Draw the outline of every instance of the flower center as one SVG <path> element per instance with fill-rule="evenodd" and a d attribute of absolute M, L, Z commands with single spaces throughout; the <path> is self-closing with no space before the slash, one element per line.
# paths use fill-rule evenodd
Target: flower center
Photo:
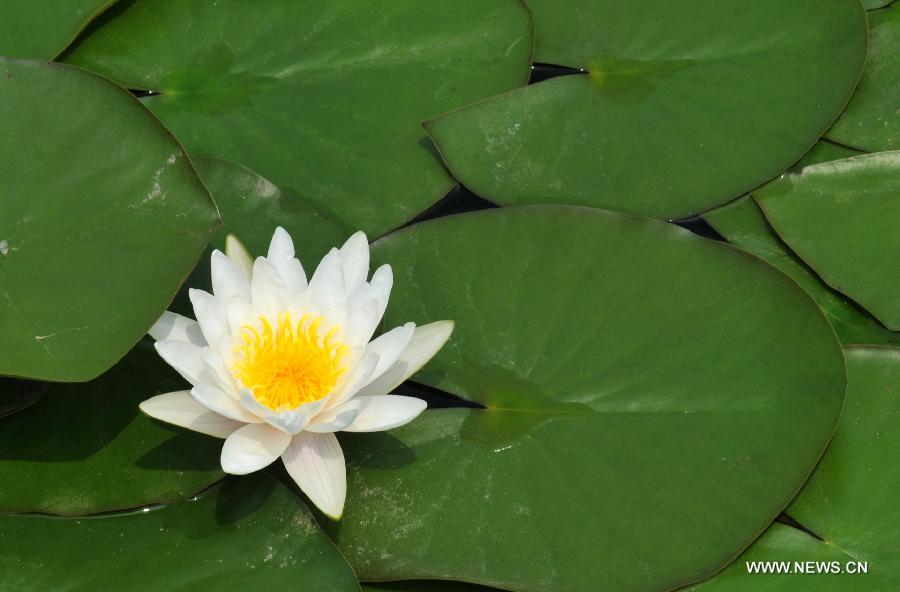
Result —
<path fill-rule="evenodd" d="M 298 408 L 302 404 L 319 400 L 330 392 L 346 369 L 343 362 L 348 352 L 347 346 L 333 340 L 338 328 L 332 329 L 324 335 L 320 334 L 321 317 L 306 314 L 295 324 L 288 313 L 282 313 L 275 328 L 266 317 L 260 316 L 260 326 L 245 325 L 241 329 L 241 339 L 234 349 L 238 360 L 231 366 L 234 377 L 242 382 L 244 386 L 251 390 L 255 399 L 263 405 L 275 411 Z"/>

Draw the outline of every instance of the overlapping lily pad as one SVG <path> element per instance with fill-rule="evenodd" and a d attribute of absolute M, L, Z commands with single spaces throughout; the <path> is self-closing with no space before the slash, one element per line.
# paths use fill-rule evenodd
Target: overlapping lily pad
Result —
<path fill-rule="evenodd" d="M 477 194 L 502 204 L 547 203 L 583 204 L 665 218 L 685 217 L 732 199 L 773 177 L 798 160 L 838 116 L 857 83 L 866 55 L 866 18 L 858 0 L 741 1 L 729 0 L 622 2 L 615 0 L 532 0 L 538 61 L 585 69 L 585 74 L 559 77 L 458 110 L 426 124 L 453 174 Z"/>
<path fill-rule="evenodd" d="M 869 151 L 900 150 L 900 60 L 900 5 L 894 4 L 890 7 L 869 13 L 869 49 L 867 63 L 858 87 L 846 109 L 826 135 L 830 138 L 845 144 Z"/>
<path fill-rule="evenodd" d="M 900 584 L 900 562 L 895 551 L 900 545 L 900 507 L 895 501 L 900 477 L 895 454 L 900 444 L 900 348 L 853 347 L 846 350 L 848 377 L 847 403 L 835 436 L 820 464 L 801 493 L 788 510 L 791 517 L 810 530 L 814 536 L 785 525 L 776 524 L 723 574 L 696 588 L 705 592 L 768 592 L 783 591 L 868 592 L 874 590 L 895 590 Z M 748 575 L 745 561 L 838 562 L 827 569 L 842 569 L 841 575 Z M 849 573 L 848 569 L 859 571 L 858 562 L 865 562 L 868 573 Z"/>
<path fill-rule="evenodd" d="M 430 3 L 426 8 L 415 0 L 371 0 L 295 2 L 291 0 L 218 0 L 172 0 L 154 1 L 128 0 L 109 12 L 66 56 L 66 60 L 104 74 L 128 86 L 160 92 L 144 101 L 195 153 L 224 158 L 246 165 L 280 186 L 322 203 L 348 225 L 377 235 L 403 223 L 437 200 L 454 185 L 424 134 L 420 122 L 455 108 L 525 84 L 532 55 L 531 20 L 521 0 L 468 0 Z"/>
<path fill-rule="evenodd" d="M 99 77 L 65 65 L 0 59 L 0 119 L 5 123 L 0 139 L 0 176 L 3 180 L 0 213 L 0 374 L 60 381 L 89 380 L 107 369 L 125 353 L 156 320 L 198 258 L 218 222 L 216 208 L 177 140 L 127 92 Z"/>
<path fill-rule="evenodd" d="M 225 476 L 219 465 L 220 440 L 156 422 L 141 414 L 138 408 L 140 402 L 155 395 L 186 388 L 184 381 L 160 359 L 152 347 L 140 345 L 101 377 L 83 384 L 61 384 L 50 386 L 36 404 L 0 421 L 0 512 L 38 512 L 69 515 L 81 515 L 185 499 Z"/>
<path fill-rule="evenodd" d="M 285 488 L 264 474 L 227 482 L 198 500 L 143 512 L 99 518 L 62 519 L 34 516 L 0 516 L 0 589 L 27 592 L 45 592 L 49 590 L 126 590 L 138 592 L 158 592 L 162 590 L 189 590 L 198 592 L 248 589 L 295 590 L 300 582 L 302 589 L 352 592 L 360 590 L 353 573 L 335 548 L 319 530 L 307 509 Z"/>
<path fill-rule="evenodd" d="M 776 233 L 830 286 L 850 297 L 864 307 L 891 330 L 900 331 L 900 236 L 895 225 L 900 218 L 900 152 L 884 152 L 814 165 L 775 181 L 753 193 Z"/>
<path fill-rule="evenodd" d="M 62 52 L 65 48 L 87 24 L 93 18 L 117 0 L 55 0 L 51 2 L 30 0 L 4 0 L 0 5 L 0 55 L 19 58 L 52 59 Z"/>
<path fill-rule="evenodd" d="M 799 488 L 829 439 L 842 403 L 845 380 L 842 355 L 834 333 L 814 303 L 795 283 L 756 258 L 666 224 L 591 209 L 543 206 L 485 211 L 419 224 L 375 242 L 376 259 L 394 264 L 397 277 L 386 321 L 456 319 L 457 331 L 442 351 L 417 379 L 483 404 L 488 408 L 431 411 L 404 428 L 382 434 L 350 435 L 342 440 L 350 467 L 347 510 L 332 534 L 363 580 L 434 578 L 470 581 L 511 590 L 667 590 L 702 579 L 722 568 L 769 523 Z"/>

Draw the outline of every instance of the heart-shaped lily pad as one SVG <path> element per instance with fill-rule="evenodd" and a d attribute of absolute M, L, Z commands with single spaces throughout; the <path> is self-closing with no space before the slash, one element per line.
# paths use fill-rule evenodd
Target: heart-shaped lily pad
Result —
<path fill-rule="evenodd" d="M 149 347 L 141 344 L 104 375 L 88 383 L 51 385 L 35 404 L 1 421 L 0 431 L 0 511 L 81 515 L 186 499 L 224 476 L 219 465 L 220 440 L 156 422 L 141 414 L 138 408 L 140 402 L 157 394 L 184 389 L 187 384 Z"/>
<path fill-rule="evenodd" d="M 754 196 L 777 234 L 830 286 L 850 297 L 864 307 L 892 331 L 900 330 L 900 237 L 895 226 L 900 217 L 900 152 L 884 152 L 814 165 L 783 177 L 754 192 Z"/>
<path fill-rule="evenodd" d="M 76 68 L 58 64 L 0 59 L 0 120 L 5 124 L 0 139 L 0 303 L 0 374 L 59 381 L 90 380 L 106 370 L 127 352 L 159 317 L 198 258 L 218 222 L 217 209 L 178 142 L 135 98 L 106 80 Z"/>
<path fill-rule="evenodd" d="M 858 87 L 845 111 L 828 132 L 827 137 L 848 145 L 869 151 L 900 150 L 900 78 L 900 5 L 895 4 L 887 8 L 869 13 L 869 49 L 867 63 Z"/>
<path fill-rule="evenodd" d="M 333 536 L 363 580 L 456 579 L 513 590 L 670 590 L 716 573 L 763 530 L 796 493 L 821 453 L 836 424 L 845 388 L 842 352 L 832 330 L 816 305 L 794 282 L 755 257 L 664 223 L 585 208 L 543 206 L 492 210 L 421 223 L 377 241 L 372 250 L 378 262 L 390 262 L 398 270 L 386 321 L 456 319 L 455 336 L 416 379 L 486 405 L 486 410 L 459 409 L 431 411 L 405 427 L 385 434 L 348 435 L 343 441 L 349 465 L 347 509 Z"/>
<path fill-rule="evenodd" d="M 419 124 L 454 108 L 521 86 L 527 80 L 533 46 L 530 16 L 521 0 L 458 0 L 423 4 L 415 0 L 322 0 L 299 2 L 291 0 L 170 0 L 154 1 L 128 0 L 108 12 L 68 53 L 65 60 L 101 73 L 130 87 L 160 92 L 144 101 L 186 144 L 191 152 L 224 158 L 247 165 L 279 186 L 320 202 L 350 226 L 377 235 L 403 223 L 437 200 L 454 186 Z"/>
<path fill-rule="evenodd" d="M 585 69 L 585 74 L 559 77 L 458 110 L 426 124 L 453 174 L 475 193 L 501 204 L 548 203 L 583 204 L 665 218 L 686 216 L 725 202 L 772 178 L 799 159 L 838 116 L 855 87 L 866 55 L 866 18 L 858 0 L 704 0 L 687 3 L 664 0 L 625 2 L 617 0 L 530 0 L 535 20 L 537 61 Z"/>
<path fill-rule="evenodd" d="M 51 59 L 59 55 L 86 25 L 92 19 L 117 0 L 53 0 L 52 2 L 36 0 L 3 0 L 0 4 L 0 55 L 19 58 Z"/>
<path fill-rule="evenodd" d="M 726 571 L 697 589 L 706 592 L 773 592 L 792 591 L 861 592 L 897 590 L 900 583 L 900 562 L 895 551 L 900 545 L 900 507 L 897 503 L 900 474 L 896 460 L 900 437 L 900 348 L 855 347 L 846 349 L 848 379 L 847 402 L 835 436 L 820 464 L 801 493 L 788 510 L 789 515 L 814 534 L 777 523 Z M 789 569 L 795 570 L 794 562 L 829 562 L 827 569 L 841 571 L 824 575 L 787 574 L 775 575 L 749 575 L 746 561 L 768 561 L 789 562 Z M 869 573 L 859 573 L 863 562 Z"/>
<path fill-rule="evenodd" d="M 36 516 L 0 516 L 0 589 L 21 592 L 45 592 L 49 590 L 127 590 L 137 592 L 158 592 L 164 590 L 187 590 L 199 592 L 250 589 L 282 590 L 295 589 L 302 582 L 301 589 L 341 592 L 359 592 L 359 587 L 353 572 L 327 538 L 320 532 L 308 510 L 282 485 L 262 474 L 227 482 L 197 500 L 118 516 L 61 519 Z M 120 484 L 110 475 L 111 486 Z"/>

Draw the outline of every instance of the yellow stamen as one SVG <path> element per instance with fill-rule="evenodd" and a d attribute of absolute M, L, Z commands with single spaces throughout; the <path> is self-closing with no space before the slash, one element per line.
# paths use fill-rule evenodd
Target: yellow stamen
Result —
<path fill-rule="evenodd" d="M 334 327 L 324 335 L 319 335 L 323 318 L 305 315 L 295 324 L 289 314 L 283 312 L 274 328 L 266 317 L 261 317 L 257 326 L 246 325 L 242 327 L 241 340 L 235 347 L 237 361 L 231 366 L 234 376 L 250 389 L 258 402 L 275 411 L 297 408 L 302 404 L 319 400 L 330 392 L 346 370 L 344 360 L 349 350 L 344 344 L 333 341 L 338 329 Z"/>

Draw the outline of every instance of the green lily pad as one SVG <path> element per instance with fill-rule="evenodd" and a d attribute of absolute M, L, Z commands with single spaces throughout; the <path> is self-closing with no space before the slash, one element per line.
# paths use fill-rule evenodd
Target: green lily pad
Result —
<path fill-rule="evenodd" d="M 900 334 L 888 330 L 873 317 L 843 295 L 828 287 L 812 270 L 785 245 L 769 224 L 753 199 L 749 195 L 705 213 L 703 217 L 714 229 L 732 244 L 761 258 L 797 281 L 817 302 L 834 328 L 841 342 L 846 345 L 859 344 L 885 344 L 900 343 Z"/>
<path fill-rule="evenodd" d="M 404 582 L 371 583 L 362 585 L 363 592 L 494 592 L 498 589 L 459 582 L 443 581 L 408 581 Z"/>
<path fill-rule="evenodd" d="M 536 29 L 537 61 L 585 69 L 586 74 L 558 77 L 461 109 L 425 124 L 454 175 L 475 193 L 501 204 L 560 203 L 595 206 L 663 218 L 685 217 L 728 201 L 772 178 L 802 157 L 841 112 L 856 84 L 866 55 L 866 18 L 857 0 L 758 0 L 703 0 L 698 2 L 591 0 L 530 0 Z"/>
<path fill-rule="evenodd" d="M 415 379 L 483 404 L 486 410 L 458 409 L 430 411 L 407 426 L 382 434 L 345 435 L 342 441 L 349 465 L 347 505 L 342 523 L 331 527 L 333 536 L 363 580 L 455 579 L 513 590 L 668 590 L 715 574 L 763 530 L 796 493 L 823 450 L 837 422 L 845 387 L 842 353 L 833 332 L 814 302 L 791 280 L 754 257 L 668 224 L 586 208 L 542 206 L 491 210 L 421 223 L 377 241 L 372 249 L 377 262 L 391 262 L 398 271 L 386 322 L 455 319 L 455 336 Z"/>
<path fill-rule="evenodd" d="M 198 592 L 247 589 L 295 590 L 300 582 L 301 589 L 346 592 L 360 591 L 353 572 L 327 538 L 319 530 L 309 512 L 288 490 L 263 473 L 239 480 L 229 481 L 195 501 L 123 515 L 90 518 L 64 519 L 35 516 L 0 516 L 0 589 L 27 592 L 45 592 L 49 590 L 126 590 L 138 592 L 158 592 L 162 590 L 189 590 Z"/>
<path fill-rule="evenodd" d="M 896 222 L 900 217 L 900 202 L 896 199 L 900 188 L 900 151 L 872 154 L 810 166 L 795 174 L 789 174 L 754 192 L 754 196 L 777 234 L 829 285 L 856 301 L 893 331 L 900 330 L 900 236 L 896 231 Z"/>
<path fill-rule="evenodd" d="M 188 385 L 149 347 L 141 344 L 101 377 L 87 383 L 51 385 L 35 404 L 1 421 L 0 427 L 0 511 L 81 515 L 135 507 L 152 503 L 182 501 L 225 476 L 218 464 L 222 441 L 154 421 L 139 412 L 138 403 L 155 395 L 184 389 Z"/>
<path fill-rule="evenodd" d="M 159 317 L 200 255 L 218 222 L 216 208 L 177 140 L 126 91 L 97 76 L 65 65 L 0 59 L 0 119 L 5 123 L 0 139 L 0 176 L 3 180 L 0 212 L 0 374 L 57 381 L 91 380 L 118 361 Z"/>
<path fill-rule="evenodd" d="M 812 149 L 803 156 L 791 169 L 798 170 L 810 165 L 863 155 L 864 152 L 825 140 L 821 140 L 814 145 Z"/>
<path fill-rule="evenodd" d="M 900 443 L 900 348 L 853 347 L 845 350 L 848 375 L 847 400 L 841 421 L 826 454 L 801 493 L 788 509 L 788 514 L 817 536 L 783 525 L 775 525 L 725 572 L 696 589 L 706 592 L 731 591 L 773 592 L 790 591 L 864 592 L 896 590 L 900 584 L 900 562 L 895 551 L 900 545 L 900 507 L 896 502 L 900 476 L 895 460 Z M 748 575 L 745 561 L 835 561 L 843 573 L 817 576 L 789 574 L 773 575 Z M 858 561 L 867 563 L 868 574 L 848 573 L 848 568 L 859 571 Z"/>
<path fill-rule="evenodd" d="M 122 1 L 67 53 L 66 61 L 94 70 L 130 87 L 160 92 L 143 100 L 195 153 L 224 158 L 247 166 L 284 188 L 318 201 L 348 225 L 376 236 L 409 220 L 448 192 L 454 184 L 425 136 L 420 123 L 452 109 L 523 85 L 527 81 L 532 51 L 531 19 L 520 0 L 462 0 L 429 4 L 427 11 L 418 0 L 368 0 L 297 2 L 290 0 L 219 0 L 168 0 L 144 2 Z"/>
<path fill-rule="evenodd" d="M 88 23 L 99 14 L 113 4 L 116 0 L 55 0 L 51 2 L 30 0 L 4 0 L 0 5 L 0 55 L 19 58 L 51 59 L 59 55 Z"/>
<path fill-rule="evenodd" d="M 894 0 L 862 0 L 863 6 L 868 10 L 876 10 L 888 6 L 894 2 Z"/>
<path fill-rule="evenodd" d="M 900 5 L 895 4 L 887 8 L 869 14 L 869 50 L 867 63 L 858 87 L 846 109 L 826 135 L 830 139 L 868 151 L 900 150 L 900 50 Z"/>

